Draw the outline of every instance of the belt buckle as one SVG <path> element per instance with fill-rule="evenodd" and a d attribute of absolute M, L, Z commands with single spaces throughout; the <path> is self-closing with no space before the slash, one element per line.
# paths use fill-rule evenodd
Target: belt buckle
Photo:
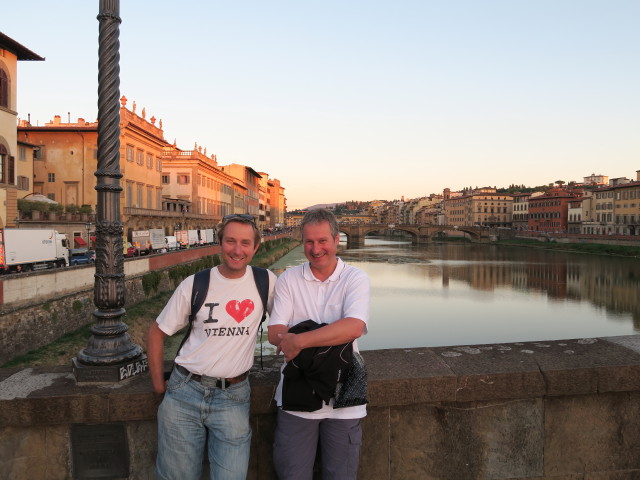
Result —
<path fill-rule="evenodd" d="M 210 388 L 221 388 L 220 385 L 220 379 L 213 377 L 205 376 L 203 375 L 200 382 L 202 386 Z"/>

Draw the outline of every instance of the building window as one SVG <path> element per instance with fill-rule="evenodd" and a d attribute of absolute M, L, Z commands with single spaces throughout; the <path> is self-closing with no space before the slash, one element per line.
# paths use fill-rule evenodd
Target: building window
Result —
<path fill-rule="evenodd" d="M 29 190 L 29 178 L 24 176 L 18 176 L 17 179 L 17 188 L 20 190 Z"/>
<path fill-rule="evenodd" d="M 134 147 L 131 145 L 127 145 L 126 148 L 126 160 L 129 162 L 133 162 L 134 160 Z"/>
<path fill-rule="evenodd" d="M 137 158 L 136 158 L 138 166 L 139 165 L 144 165 L 144 151 L 140 150 L 137 150 Z"/>
<path fill-rule="evenodd" d="M 153 187 L 149 186 L 147 188 L 147 208 L 152 209 L 153 207 Z"/>
<path fill-rule="evenodd" d="M 47 196 L 50 200 L 54 200 L 55 202 L 55 193 L 48 193 Z"/>
<path fill-rule="evenodd" d="M 7 183 L 11 185 L 15 185 L 15 157 L 11 156 L 8 157 L 7 168 Z"/>
<path fill-rule="evenodd" d="M 132 207 L 133 203 L 133 186 L 132 182 L 128 181 L 126 183 L 126 206 L 128 207 Z"/>
<path fill-rule="evenodd" d="M 154 165 L 154 162 L 153 157 L 151 154 L 147 154 L 147 168 L 149 169 L 153 169 Z"/>
<path fill-rule="evenodd" d="M 190 179 L 189 175 L 180 174 L 177 178 L 177 183 L 180 184 L 188 184 L 190 183 Z"/>
<path fill-rule="evenodd" d="M 156 158 L 156 169 L 159 173 L 160 172 L 162 171 L 162 162 L 160 158 Z"/>
<path fill-rule="evenodd" d="M 143 185 L 139 185 L 141 184 L 137 185 L 137 207 L 142 208 L 143 194 Z"/>
<path fill-rule="evenodd" d="M 0 183 L 5 183 L 5 162 L 8 155 L 7 154 L 6 148 L 2 145 L 0 145 Z"/>
<path fill-rule="evenodd" d="M 21 145 L 18 149 L 19 155 L 19 161 L 26 161 L 26 148 L 22 146 Z"/>
<path fill-rule="evenodd" d="M 170 176 L 168 175 L 162 175 L 162 184 L 169 184 L 170 182 Z"/>
<path fill-rule="evenodd" d="M 9 85 L 9 77 L 6 71 L 2 68 L 0 68 L 0 106 L 2 107 L 9 108 L 9 94 L 10 90 Z"/>
<path fill-rule="evenodd" d="M 54 183 L 55 181 L 55 173 L 48 173 L 48 182 L 50 183 Z"/>

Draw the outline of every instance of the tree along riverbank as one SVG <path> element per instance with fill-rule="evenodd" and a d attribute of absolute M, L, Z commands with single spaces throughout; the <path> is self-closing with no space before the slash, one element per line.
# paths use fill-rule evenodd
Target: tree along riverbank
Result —
<path fill-rule="evenodd" d="M 596 243 L 592 241 L 571 243 L 570 242 L 548 241 L 543 242 L 538 240 L 518 239 L 508 239 L 491 242 L 491 245 L 499 245 L 524 247 L 567 252 L 582 253 L 597 255 L 617 256 L 637 258 L 640 258 L 640 238 L 637 245 L 620 245 Z M 434 243 L 440 243 L 459 242 L 472 243 L 467 237 L 438 237 L 433 240 Z"/>
<path fill-rule="evenodd" d="M 517 246 L 567 252 L 584 253 L 598 255 L 610 255 L 628 257 L 640 258 L 640 245 L 619 245 L 592 243 L 582 242 L 584 243 L 569 243 L 553 241 L 545 242 L 541 242 L 536 240 L 516 239 L 510 240 L 501 240 L 494 243 L 498 245 Z"/>
<path fill-rule="evenodd" d="M 83 327 L 61 337 L 53 343 L 15 358 L 0 367 L 1 368 L 22 368 L 40 366 L 71 365 L 71 361 L 81 350 L 87 346 L 91 333 L 93 321 Z M 134 305 L 128 306 L 124 321 L 129 327 L 128 332 L 133 342 L 142 347 L 146 350 L 146 334 L 150 326 L 165 305 L 172 294 L 173 290 L 158 293 L 147 300 Z M 267 268 L 287 253 L 300 244 L 299 240 L 287 238 L 264 242 L 250 264 Z M 218 265 L 220 261 L 218 256 L 214 255 L 188 265 L 180 265 L 169 269 L 169 277 L 175 287 L 185 278 L 200 270 Z M 165 359 L 175 358 L 176 351 L 182 339 L 182 331 L 167 339 L 165 346 Z M 143 287 L 146 292 L 157 291 L 161 275 L 157 272 L 150 272 L 142 278 Z"/>

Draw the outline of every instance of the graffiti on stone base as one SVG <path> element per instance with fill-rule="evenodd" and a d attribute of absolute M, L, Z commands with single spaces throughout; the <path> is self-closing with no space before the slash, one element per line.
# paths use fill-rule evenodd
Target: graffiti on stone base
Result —
<path fill-rule="evenodd" d="M 146 372 L 148 369 L 148 363 L 146 357 L 144 359 L 137 361 L 131 363 L 120 368 L 119 375 L 119 379 L 123 380 L 142 373 Z"/>

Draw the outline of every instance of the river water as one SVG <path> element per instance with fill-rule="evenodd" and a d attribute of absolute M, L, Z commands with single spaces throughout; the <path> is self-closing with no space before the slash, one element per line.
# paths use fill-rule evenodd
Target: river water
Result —
<path fill-rule="evenodd" d="M 548 251 L 531 248 L 450 242 L 417 246 L 405 241 L 367 237 L 364 248 L 348 249 L 342 241 L 339 255 L 344 261 L 365 270 L 371 279 L 371 314 L 368 334 L 358 340 L 360 350 L 555 340 L 636 334 L 640 331 L 640 260 L 634 259 Z M 276 274 L 306 261 L 301 247 L 297 247 L 270 267 Z"/>

